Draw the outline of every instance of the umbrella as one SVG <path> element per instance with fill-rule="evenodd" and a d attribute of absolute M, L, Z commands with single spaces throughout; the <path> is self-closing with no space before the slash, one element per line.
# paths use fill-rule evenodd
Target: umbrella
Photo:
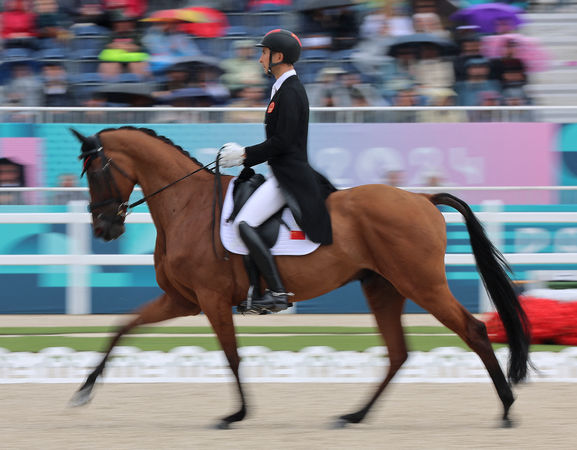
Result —
<path fill-rule="evenodd" d="M 388 50 L 388 55 L 393 57 L 397 56 L 400 51 L 407 49 L 417 50 L 426 45 L 431 45 L 437 47 L 439 50 L 441 55 L 450 55 L 458 53 L 456 44 L 449 40 L 445 39 L 433 34 L 425 33 L 416 33 L 414 34 L 400 36 L 393 41 Z"/>
<path fill-rule="evenodd" d="M 532 72 L 542 71 L 548 69 L 550 57 L 538 40 L 534 38 L 519 34 L 511 33 L 508 34 L 485 36 L 482 41 L 483 47 L 483 54 L 489 58 L 499 58 L 504 56 L 507 46 L 514 42 L 513 53 L 513 57 L 522 60 L 526 67 L 527 71 Z"/>
<path fill-rule="evenodd" d="M 300 0 L 296 5 L 296 9 L 299 11 L 310 11 L 314 10 L 323 9 L 336 8 L 349 6 L 357 4 L 359 2 L 352 0 Z"/>
<path fill-rule="evenodd" d="M 153 12 L 150 16 L 140 20 L 144 22 L 160 23 L 165 22 L 185 22 L 196 23 L 207 22 L 210 20 L 201 12 L 188 9 L 167 9 Z"/>
<path fill-rule="evenodd" d="M 205 19 L 201 24 L 200 22 L 194 23 L 188 23 L 181 26 L 182 30 L 190 34 L 200 37 L 204 37 L 211 38 L 224 36 L 227 28 L 229 27 L 229 23 L 225 14 L 218 10 L 213 8 L 197 6 L 199 7 L 194 7 L 184 8 L 184 10 L 199 13 L 203 15 Z"/>
<path fill-rule="evenodd" d="M 197 55 L 195 56 L 189 56 L 177 58 L 173 64 L 166 69 L 166 71 L 181 70 L 192 72 L 196 72 L 200 70 L 210 70 L 219 75 L 223 75 L 224 70 L 220 65 L 220 59 L 206 55 Z"/>
<path fill-rule="evenodd" d="M 212 94 L 203 88 L 195 87 L 176 89 L 160 99 L 165 103 L 167 103 L 176 106 L 203 106 L 208 104 L 211 105 L 217 101 Z"/>
<path fill-rule="evenodd" d="M 98 93 L 104 96 L 108 102 L 128 104 L 132 106 L 150 106 L 154 104 L 155 100 L 151 93 L 152 89 L 149 83 L 134 82 L 132 83 L 110 83 L 96 88 L 94 92 Z"/>
<path fill-rule="evenodd" d="M 484 3 L 465 8 L 455 13 L 450 16 L 451 20 L 458 22 L 463 22 L 469 25 L 476 25 L 480 27 L 480 31 L 487 34 L 492 34 L 496 32 L 496 28 L 499 22 L 505 21 L 510 25 L 512 29 L 516 29 L 520 24 L 524 22 L 520 16 L 524 11 L 520 8 L 502 3 Z"/>

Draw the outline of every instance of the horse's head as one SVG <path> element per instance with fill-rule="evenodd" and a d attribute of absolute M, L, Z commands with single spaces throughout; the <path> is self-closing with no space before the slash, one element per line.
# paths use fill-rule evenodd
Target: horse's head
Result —
<path fill-rule="evenodd" d="M 107 241 L 117 238 L 123 234 L 125 230 L 124 223 L 127 211 L 129 197 L 136 182 L 127 172 L 114 163 L 112 159 L 105 154 L 99 135 L 85 136 L 72 128 L 71 131 L 82 144 L 79 159 L 83 160 L 83 168 L 81 176 L 86 173 L 90 192 L 91 201 L 89 205 L 89 210 L 92 215 L 93 232 L 95 236 Z"/>

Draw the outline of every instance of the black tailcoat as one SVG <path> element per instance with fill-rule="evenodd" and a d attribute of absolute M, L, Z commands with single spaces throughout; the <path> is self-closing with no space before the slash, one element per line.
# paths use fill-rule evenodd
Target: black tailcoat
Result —
<path fill-rule="evenodd" d="M 245 166 L 249 167 L 264 162 L 268 162 L 283 191 L 294 199 L 301 210 L 302 218 L 299 224 L 310 240 L 326 245 L 332 243 L 332 233 L 329 213 L 325 204 L 325 194 L 321 186 L 321 176 L 308 164 L 307 149 L 309 114 L 309 104 L 306 92 L 298 77 L 293 75 L 286 79 L 270 101 L 265 117 L 266 141 L 246 148 Z"/>

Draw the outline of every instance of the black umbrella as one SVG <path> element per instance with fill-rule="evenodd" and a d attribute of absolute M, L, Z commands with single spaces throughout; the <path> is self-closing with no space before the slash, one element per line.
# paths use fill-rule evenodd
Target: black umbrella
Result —
<path fill-rule="evenodd" d="M 412 50 L 416 51 L 427 45 L 436 47 L 441 55 L 453 55 L 457 53 L 458 48 L 454 42 L 436 35 L 427 33 L 417 33 L 409 35 L 404 35 L 397 38 L 390 46 L 387 54 L 394 57 L 404 50 Z"/>
<path fill-rule="evenodd" d="M 133 83 L 110 83 L 99 87 L 94 91 L 105 97 L 108 102 L 128 104 L 132 106 L 150 106 L 155 103 L 155 99 L 151 94 L 152 88 L 149 83 L 143 83 L 135 82 Z"/>
<path fill-rule="evenodd" d="M 166 70 L 167 72 L 171 71 L 180 70 L 191 72 L 195 72 L 201 70 L 210 70 L 220 75 L 224 73 L 224 71 L 220 65 L 220 61 L 218 58 L 205 55 L 199 55 L 197 56 L 192 56 L 179 58 L 170 66 Z"/>
<path fill-rule="evenodd" d="M 309 11 L 321 9 L 325 9 L 342 7 L 351 6 L 356 4 L 359 2 L 352 0 L 299 0 L 295 7 L 299 11 Z"/>
<path fill-rule="evenodd" d="M 201 106 L 207 104 L 213 104 L 217 101 L 212 94 L 203 88 L 195 87 L 188 88 L 176 89 L 160 99 L 164 102 L 175 106 Z"/>

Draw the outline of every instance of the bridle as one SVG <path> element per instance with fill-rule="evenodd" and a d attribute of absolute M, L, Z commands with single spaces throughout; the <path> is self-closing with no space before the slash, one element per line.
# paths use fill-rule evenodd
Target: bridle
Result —
<path fill-rule="evenodd" d="M 112 174 L 112 168 L 136 185 L 138 183 L 103 152 L 103 148 L 96 135 L 94 137 L 97 145 L 94 149 L 82 152 L 79 158 L 84 160 L 83 168 L 81 176 L 86 174 L 92 187 L 99 190 L 104 190 L 110 193 L 110 197 L 104 200 L 95 202 L 90 202 L 88 206 L 88 210 L 91 214 L 109 205 L 116 205 L 116 214 L 110 214 L 100 213 L 99 217 L 104 218 L 112 222 L 122 222 L 129 213 L 130 205 L 122 199 L 120 190 Z M 102 167 L 98 169 L 88 170 L 91 164 L 96 160 L 100 160 Z"/>

